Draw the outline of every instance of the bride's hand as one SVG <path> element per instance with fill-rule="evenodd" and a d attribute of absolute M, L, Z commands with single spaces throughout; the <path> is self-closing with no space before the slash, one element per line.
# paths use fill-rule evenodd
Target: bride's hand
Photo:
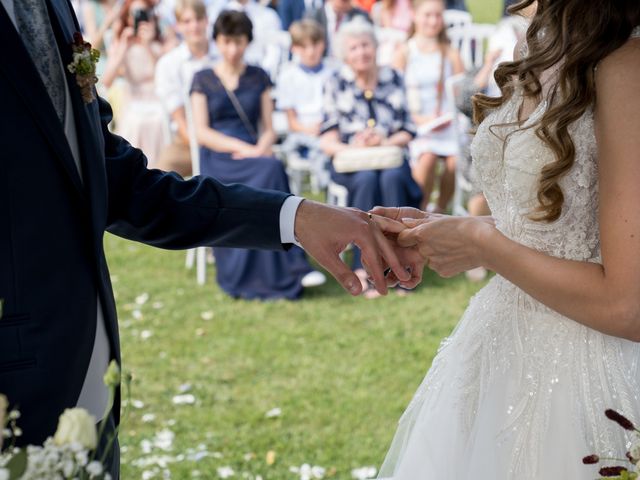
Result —
<path fill-rule="evenodd" d="M 482 254 L 482 250 L 479 246 L 485 237 L 495 232 L 495 227 L 490 217 L 455 217 L 440 215 L 430 215 L 423 219 L 410 218 L 404 218 L 403 222 L 408 228 L 398 234 L 397 244 L 404 247 L 416 247 L 425 260 L 426 265 L 443 277 L 448 278 L 476 267 L 486 266 Z"/>
<path fill-rule="evenodd" d="M 421 210 L 410 207 L 384 207 L 376 206 L 368 213 L 382 217 L 397 221 L 401 221 L 405 218 L 422 219 L 432 215 Z"/>

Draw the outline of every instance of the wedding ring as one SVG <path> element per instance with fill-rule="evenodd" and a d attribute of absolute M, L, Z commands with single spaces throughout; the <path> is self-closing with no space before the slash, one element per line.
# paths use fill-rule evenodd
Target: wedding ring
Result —
<path fill-rule="evenodd" d="M 367 213 L 369 220 L 373 220 L 373 217 L 371 213 Z"/>

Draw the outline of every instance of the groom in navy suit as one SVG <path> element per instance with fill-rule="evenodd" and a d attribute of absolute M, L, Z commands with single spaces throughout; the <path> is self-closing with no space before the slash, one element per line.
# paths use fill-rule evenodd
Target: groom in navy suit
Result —
<path fill-rule="evenodd" d="M 121 360 L 116 313 L 103 246 L 104 231 L 163 248 L 180 249 L 209 244 L 250 248 L 281 249 L 298 242 L 356 296 L 362 290 L 358 278 L 339 260 L 338 253 L 350 242 L 358 243 L 378 289 L 387 292 L 383 271 L 388 266 L 410 286 L 418 283 L 421 271 L 419 261 L 413 264 L 411 254 L 388 242 L 366 213 L 330 207 L 277 192 L 259 191 L 238 185 L 226 186 L 210 178 L 196 178 L 186 181 L 173 174 L 147 169 L 143 153 L 106 129 L 112 117 L 111 107 L 101 99 L 84 99 L 75 77 L 66 67 L 73 62 L 71 43 L 79 28 L 68 0 L 0 0 L 0 299 L 4 299 L 4 314 L 0 321 L 0 389 L 23 414 L 19 424 L 24 433 L 18 444 L 39 444 L 54 432 L 58 417 L 65 408 L 84 406 L 112 431 L 119 422 L 119 397 L 109 418 L 101 418 L 108 397 L 101 378 L 110 359 Z M 118 447 L 112 449 L 108 466 L 115 479 L 118 475 Z M 412 277 L 403 269 L 412 265 Z"/>

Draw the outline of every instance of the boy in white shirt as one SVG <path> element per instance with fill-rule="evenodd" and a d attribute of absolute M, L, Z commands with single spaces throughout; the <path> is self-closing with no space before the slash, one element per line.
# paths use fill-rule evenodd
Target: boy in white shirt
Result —
<path fill-rule="evenodd" d="M 318 143 L 322 114 L 323 86 L 334 71 L 323 63 L 323 56 L 326 45 L 324 29 L 316 20 L 305 19 L 291 24 L 289 31 L 291 36 L 293 61 L 283 68 L 276 83 L 275 99 L 277 108 L 286 113 L 290 132 L 283 147 L 284 151 L 289 154 L 296 154 L 308 159 L 311 165 L 312 179 L 318 188 L 323 188 L 328 182 L 327 158 L 319 151 Z"/>

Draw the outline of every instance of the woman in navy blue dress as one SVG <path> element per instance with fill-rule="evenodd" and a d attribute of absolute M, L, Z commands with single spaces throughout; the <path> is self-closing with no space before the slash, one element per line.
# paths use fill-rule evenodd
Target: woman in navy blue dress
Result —
<path fill-rule="evenodd" d="M 271 148 L 276 138 L 271 124 L 272 102 L 270 95 L 271 82 L 267 74 L 258 67 L 246 65 L 243 60 L 244 52 L 252 37 L 252 27 L 249 18 L 243 12 L 225 11 L 220 14 L 214 26 L 214 38 L 222 58 L 214 68 L 201 71 L 194 76 L 191 92 L 195 127 L 200 146 L 201 173 L 215 178 L 225 183 L 241 183 L 255 187 L 289 192 L 288 180 L 282 163 L 273 157 Z M 217 279 L 221 288 L 231 296 L 249 299 L 296 299 L 302 294 L 303 280 L 312 270 L 301 249 L 295 247 L 288 251 L 265 251 L 225 248 L 215 248 Z M 259 135 L 259 123 L 263 130 Z"/>

